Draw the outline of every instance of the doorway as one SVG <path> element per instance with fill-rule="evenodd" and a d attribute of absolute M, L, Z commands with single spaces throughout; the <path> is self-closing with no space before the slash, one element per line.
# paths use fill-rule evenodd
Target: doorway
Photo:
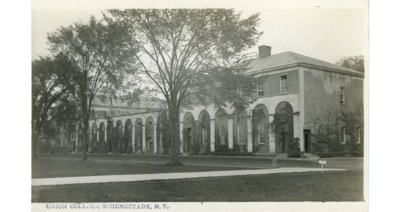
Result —
<path fill-rule="evenodd" d="M 304 151 L 305 153 L 309 153 L 311 149 L 311 144 L 310 137 L 311 131 L 309 130 L 304 130 Z"/>

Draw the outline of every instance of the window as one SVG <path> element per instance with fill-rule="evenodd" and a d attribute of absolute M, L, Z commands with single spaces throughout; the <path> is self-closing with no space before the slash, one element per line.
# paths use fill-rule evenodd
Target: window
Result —
<path fill-rule="evenodd" d="M 237 132 L 238 137 L 237 140 L 238 138 L 238 143 L 243 143 L 243 139 L 242 141 L 240 131 L 242 127 L 240 126 L 242 126 L 240 122 L 238 122 L 237 127 L 238 127 Z"/>
<path fill-rule="evenodd" d="M 206 128 L 202 128 L 202 141 L 204 145 L 206 143 L 207 135 L 207 129 Z"/>
<path fill-rule="evenodd" d="M 264 83 L 263 79 L 259 78 L 257 81 L 257 97 L 261 97 L 264 96 L 264 91 L 263 93 L 264 89 Z"/>
<path fill-rule="evenodd" d="M 346 142 L 346 129 L 347 128 L 343 127 L 341 129 L 341 136 L 340 140 L 342 141 L 339 141 L 343 144 L 347 143 Z"/>
<path fill-rule="evenodd" d="M 264 140 L 264 127 L 262 123 L 259 123 L 257 126 L 257 137 L 259 144 L 263 144 L 265 143 Z"/>
<path fill-rule="evenodd" d="M 225 127 L 224 126 L 220 126 L 219 129 L 220 138 L 220 142 L 221 144 L 225 144 Z"/>
<path fill-rule="evenodd" d="M 360 144 L 361 142 L 361 128 L 360 127 L 356 127 L 355 132 L 355 140 L 357 144 Z"/>
<path fill-rule="evenodd" d="M 287 94 L 287 75 L 284 75 L 280 76 L 280 93 L 283 94 Z"/>
<path fill-rule="evenodd" d="M 340 104 L 343 105 L 345 104 L 345 88 L 344 87 L 340 87 Z"/>

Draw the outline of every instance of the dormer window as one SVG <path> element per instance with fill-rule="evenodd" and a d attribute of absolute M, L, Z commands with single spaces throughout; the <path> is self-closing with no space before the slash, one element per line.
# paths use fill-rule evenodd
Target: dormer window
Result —
<path fill-rule="evenodd" d="M 280 76 L 280 93 L 283 94 L 287 94 L 287 75 L 284 75 Z"/>

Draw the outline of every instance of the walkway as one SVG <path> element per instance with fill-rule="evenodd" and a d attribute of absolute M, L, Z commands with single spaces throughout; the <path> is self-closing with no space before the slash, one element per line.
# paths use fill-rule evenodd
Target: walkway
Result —
<path fill-rule="evenodd" d="M 319 172 L 322 170 L 318 168 L 301 168 L 284 167 L 280 168 L 270 169 L 246 170 L 218 171 L 202 172 L 169 173 L 149 174 L 123 175 L 113 175 L 97 176 L 75 177 L 49 178 L 36 179 L 32 179 L 32 186 L 60 185 L 78 184 L 97 183 L 122 182 L 132 182 L 139 181 L 160 180 L 182 179 L 193 178 L 212 177 L 235 176 L 251 175 L 272 174 L 282 173 L 305 172 Z M 324 169 L 324 171 L 343 171 L 346 169 Z"/>

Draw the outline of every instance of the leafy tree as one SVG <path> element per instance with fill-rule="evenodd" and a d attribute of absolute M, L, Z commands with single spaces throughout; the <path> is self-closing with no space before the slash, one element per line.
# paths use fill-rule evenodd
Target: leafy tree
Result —
<path fill-rule="evenodd" d="M 127 81 L 134 82 L 133 78 L 127 78 L 125 73 L 133 73 L 135 69 L 132 55 L 136 54 L 136 50 L 130 47 L 132 37 L 128 36 L 128 29 L 123 27 L 117 22 L 113 22 L 105 17 L 98 21 L 92 16 L 88 23 L 77 22 L 67 27 L 61 27 L 55 32 L 48 35 L 48 41 L 50 45 L 50 49 L 53 54 L 64 53 L 75 64 L 77 68 L 73 70 L 71 83 L 74 85 L 76 99 L 80 107 L 84 133 L 83 144 L 83 160 L 87 160 L 87 149 L 88 139 L 89 119 L 91 115 L 93 99 L 96 97 L 103 101 L 107 101 L 107 97 L 117 97 L 120 91 L 125 89 L 124 85 L 130 85 Z"/>
<path fill-rule="evenodd" d="M 235 104 L 239 98 L 238 90 L 242 84 L 247 84 L 244 76 L 237 74 L 237 70 L 244 67 L 238 65 L 242 56 L 240 53 L 256 44 L 261 33 L 256 29 L 260 21 L 258 13 L 245 19 L 240 18 L 240 14 L 230 9 L 192 9 L 188 10 L 178 9 L 155 10 L 139 9 L 122 10 L 108 10 L 112 17 L 117 21 L 129 27 L 130 33 L 134 40 L 132 47 L 139 50 L 133 56 L 139 63 L 143 71 L 155 84 L 165 98 L 168 108 L 171 130 L 171 164 L 178 164 L 179 118 L 179 111 L 184 101 L 191 99 L 190 94 L 208 101 L 218 100 L 217 104 L 225 101 Z M 217 94 L 226 94 L 216 98 Z M 247 92 L 244 88 L 241 92 Z M 251 86 L 242 86 L 246 88 Z"/>
<path fill-rule="evenodd" d="M 64 98 L 60 100 L 60 102 L 54 109 L 51 114 L 51 118 L 50 121 L 54 123 L 58 130 L 62 130 L 67 139 L 67 143 L 70 144 L 72 139 L 73 134 L 76 130 L 76 123 L 80 122 L 79 117 L 79 110 L 77 102 L 72 98 L 74 97 L 69 96 L 68 98 Z"/>
<path fill-rule="evenodd" d="M 364 56 L 362 55 L 357 55 L 359 56 L 342 57 L 336 64 L 341 66 L 347 68 L 360 72 L 364 73 Z"/>
<path fill-rule="evenodd" d="M 67 82 L 69 82 L 72 76 L 68 74 L 70 69 L 71 71 L 76 67 L 63 55 L 58 55 L 53 59 L 48 57 L 39 59 L 32 62 L 32 135 L 32 155 L 33 159 L 37 159 L 37 150 L 39 139 L 42 134 L 43 127 L 49 120 L 51 111 L 55 108 L 60 101 L 68 96 L 69 87 Z"/>

